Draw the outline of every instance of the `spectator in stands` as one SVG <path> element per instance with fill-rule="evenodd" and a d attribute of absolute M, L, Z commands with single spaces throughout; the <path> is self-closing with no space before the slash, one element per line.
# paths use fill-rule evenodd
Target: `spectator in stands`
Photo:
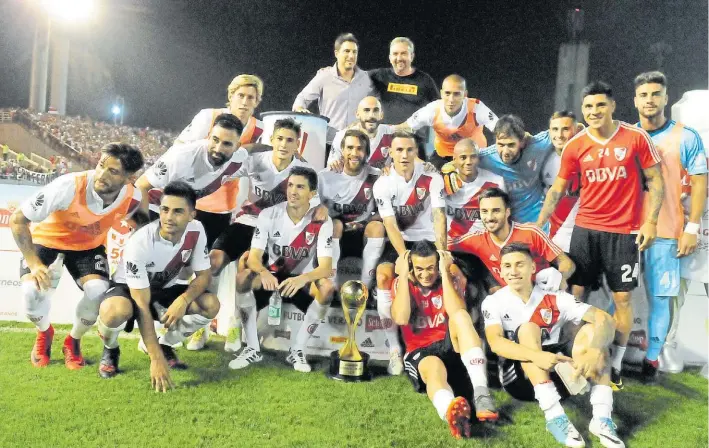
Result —
<path fill-rule="evenodd" d="M 9 151 L 10 149 L 8 145 L 6 144 L 2 144 L 0 147 L 2 147 L 2 153 L 3 161 L 7 161 L 9 156 Z"/>

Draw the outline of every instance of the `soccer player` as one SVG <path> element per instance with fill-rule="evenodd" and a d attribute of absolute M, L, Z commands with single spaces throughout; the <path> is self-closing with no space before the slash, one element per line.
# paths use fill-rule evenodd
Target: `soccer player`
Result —
<path fill-rule="evenodd" d="M 331 143 L 336 132 L 345 128 L 351 123 L 355 121 L 355 115 L 359 101 L 372 93 L 372 84 L 367 72 L 359 68 L 357 64 L 359 46 L 358 41 L 353 34 L 347 33 L 337 36 L 334 45 L 334 54 L 337 62 L 332 66 L 318 71 L 316 75 L 297 96 L 292 107 L 292 111 L 309 113 L 308 108 L 317 99 L 320 114 L 329 118 L 327 134 L 327 142 Z"/>
<path fill-rule="evenodd" d="M 118 220 L 134 218 L 132 225 L 137 226 L 148 220 L 138 212 L 142 193 L 131 185 L 134 174 L 143 167 L 143 156 L 136 147 L 120 143 L 109 143 L 101 149 L 101 157 L 95 170 L 67 174 L 58 178 L 35 194 L 13 213 L 10 225 L 14 238 L 22 255 L 20 271 L 21 285 L 27 317 L 39 330 L 29 359 L 35 367 L 45 367 L 49 364 L 54 331 L 49 318 L 51 288 L 55 288 L 51 277 L 60 278 L 62 266 L 57 257 L 64 256 L 63 264 L 84 294 L 77 306 L 73 327 L 65 339 L 62 350 L 65 357 L 65 366 L 74 371 L 86 365 L 80 349 L 80 339 L 96 321 L 102 296 L 109 286 L 109 274 L 104 244 L 111 225 Z"/>
<path fill-rule="evenodd" d="M 442 173 L 446 195 L 445 199 L 448 228 L 448 240 L 454 239 L 474 229 L 484 230 L 480 217 L 478 196 L 488 188 L 497 187 L 505 192 L 505 186 L 503 178 L 479 167 L 479 149 L 477 145 L 472 139 L 466 138 L 456 143 L 453 154 L 453 161 L 443 166 Z"/>
<path fill-rule="evenodd" d="M 507 191 L 512 201 L 512 218 L 516 221 L 522 223 L 535 223 L 541 209 L 544 197 L 544 186 L 542 180 L 542 171 L 546 158 L 554 151 L 548 130 L 543 131 L 533 136 L 526 133 L 524 124 L 520 117 L 513 115 L 506 115 L 499 118 L 494 128 L 495 144 L 480 151 L 480 167 L 488 170 L 503 177 Z"/>
<path fill-rule="evenodd" d="M 536 399 L 545 416 L 547 429 L 558 442 L 568 447 L 583 447 L 586 443 L 569 419 L 560 403 L 560 391 L 568 397 L 568 391 L 560 379 L 573 381 L 578 377 L 586 378 L 592 382 L 590 397 L 593 415 L 588 431 L 597 436 L 602 446 L 621 448 L 625 446 L 616 433 L 616 427 L 611 418 L 613 399 L 607 360 L 608 349 L 614 335 L 614 321 L 606 312 L 578 301 L 572 295 L 560 290 L 544 290 L 533 284 L 532 277 L 535 271 L 535 263 L 528 247 L 519 243 L 510 243 L 501 250 L 502 275 L 508 285 L 484 299 L 482 306 L 486 339 L 492 351 L 504 359 L 500 368 L 501 383 L 506 391 L 515 398 L 522 400 Z M 560 334 L 563 326 L 568 323 L 581 326 L 573 341 L 561 343 Z M 556 374 L 554 367 L 564 363 L 572 363 L 575 370 L 570 376 Z"/>
<path fill-rule="evenodd" d="M 580 205 L 571 239 L 569 254 L 578 267 L 569 281 L 574 295 L 581 300 L 586 288 L 599 287 L 600 275 L 604 274 L 615 303 L 616 338 L 613 348 L 611 379 L 616 390 L 622 389 L 623 385 L 620 373 L 622 362 L 633 321 L 631 291 L 637 287 L 638 267 L 638 252 L 648 249 L 655 239 L 659 212 L 663 201 L 664 185 L 660 169 L 660 156 L 646 132 L 639 128 L 613 119 L 615 107 L 611 87 L 604 82 L 596 81 L 583 88 L 582 110 L 588 127 L 569 140 L 562 153 L 561 166 L 558 176 L 548 191 L 537 222 L 538 227 L 546 224 L 561 198 L 565 196 L 570 182 L 577 176 L 581 175 Z M 642 226 L 643 177 L 649 191 L 648 207 Z"/>
<path fill-rule="evenodd" d="M 478 197 L 481 217 L 485 230 L 471 232 L 449 242 L 448 250 L 476 255 L 485 265 L 500 285 L 506 285 L 500 269 L 501 251 L 506 245 L 513 243 L 522 243 L 527 245 L 530 249 L 536 265 L 536 283 L 546 290 L 566 289 L 566 281 L 573 273 L 576 265 L 560 248 L 553 243 L 543 231 L 534 225 L 514 222 L 511 218 L 510 196 L 499 188 L 492 187 L 482 192 Z M 553 263 L 557 268 L 549 267 Z"/>
<path fill-rule="evenodd" d="M 151 361 L 150 372 L 152 386 L 158 391 L 166 391 L 173 386 L 168 369 L 186 369 L 186 365 L 178 359 L 171 346 L 182 341 L 214 318 L 219 311 L 219 302 L 215 295 L 205 292 L 210 280 L 210 265 L 205 231 L 201 223 L 195 219 L 197 194 L 186 182 L 174 181 L 165 186 L 160 203 L 160 218 L 135 232 L 129 240 L 123 252 L 122 260 L 114 277 L 115 284 L 104 295 L 99 317 L 99 332 L 104 342 L 104 350 L 99 369 L 100 377 L 111 378 L 117 375 L 120 351 L 118 337 L 121 331 L 131 332 L 136 320 Z M 160 320 L 168 331 L 158 339 L 152 320 Z M 193 271 L 196 277 L 187 284 Z"/>
<path fill-rule="evenodd" d="M 342 148 L 342 143 L 346 132 L 351 129 L 359 130 L 365 133 L 368 137 L 370 150 L 368 155 L 367 164 L 375 168 L 382 168 L 390 164 L 391 159 L 389 154 L 392 136 L 394 130 L 393 126 L 382 124 L 384 114 L 382 106 L 380 102 L 376 97 L 368 96 L 361 100 L 358 106 L 356 114 L 358 121 L 347 128 L 336 133 L 332 143 L 332 148 L 327 161 L 327 165 L 334 171 L 341 171 L 344 163 Z"/>
<path fill-rule="evenodd" d="M 228 364 L 231 369 L 241 369 L 262 360 L 256 325 L 257 311 L 269 305 L 269 297 L 277 290 L 285 302 L 291 302 L 305 314 L 300 328 L 293 341 L 286 360 L 299 372 L 310 372 L 311 368 L 304 353 L 308 339 L 325 316 L 335 289 L 331 281 L 333 233 L 332 220 L 328 217 L 324 220 L 317 220 L 310 202 L 316 195 L 318 181 L 316 172 L 310 168 L 293 167 L 287 181 L 287 202 L 277 204 L 260 212 L 248 256 L 247 269 L 236 275 L 237 291 L 242 294 L 253 290 L 253 295 L 239 302 L 242 311 L 249 316 L 245 323 L 246 346 L 236 358 Z M 268 249 L 268 266 L 264 265 L 262 258 Z"/>
<path fill-rule="evenodd" d="M 549 133 L 555 152 L 550 154 L 545 163 L 543 170 L 543 182 L 546 187 L 550 187 L 556 178 L 560 167 L 562 150 L 570 138 L 574 136 L 579 129 L 574 112 L 566 111 L 557 111 L 551 117 L 549 123 Z M 561 247 L 565 252 L 569 252 L 570 241 L 579 202 L 580 176 L 576 176 L 572 181 L 569 189 L 556 208 L 550 218 L 550 230 L 549 235 L 554 243 Z"/>
<path fill-rule="evenodd" d="M 364 132 L 356 129 L 347 129 L 341 142 L 343 168 L 342 172 L 336 172 L 326 168 L 318 173 L 318 188 L 320 199 L 328 208 L 329 214 L 333 221 L 333 249 L 332 266 L 335 273 L 334 286 L 339 286 L 337 275 L 337 263 L 341 256 L 350 256 L 363 257 L 361 281 L 370 289 L 376 267 L 384 248 L 385 230 L 382 221 L 372 219 L 375 212 L 374 196 L 372 192 L 373 186 L 380 174 L 379 170 L 370 166 L 366 161 L 370 152 L 370 140 Z"/>
<path fill-rule="evenodd" d="M 643 253 L 645 279 L 650 308 L 648 323 L 649 333 L 649 346 L 643 364 L 643 375 L 648 380 L 654 380 L 657 376 L 659 356 L 666 338 L 670 322 L 670 302 L 677 301 L 680 294 L 680 257 L 692 254 L 696 250 L 700 221 L 703 214 L 707 195 L 707 158 L 701 138 L 695 130 L 665 117 L 664 110 L 668 101 L 666 76 L 660 72 L 646 72 L 635 77 L 635 105 L 639 114 L 639 126 L 649 133 L 661 157 L 661 170 L 665 185 L 664 198 L 657 225 L 657 238 L 651 247 Z M 684 172 L 689 176 L 691 192 L 689 219 L 685 224 L 682 202 L 682 179 Z M 651 212 L 651 205 L 647 196 L 645 202 L 645 213 Z M 666 346 L 664 350 L 671 351 L 672 347 Z"/>
<path fill-rule="evenodd" d="M 393 302 L 391 310 L 393 320 L 401 326 L 403 338 L 406 344 L 405 366 L 407 374 L 417 392 L 426 392 L 442 420 L 448 422 L 451 433 L 455 438 L 470 437 L 471 408 L 463 392 L 456 397 L 450 383 L 458 382 L 467 375 L 473 389 L 473 399 L 477 419 L 494 421 L 499 418 L 487 382 L 486 358 L 481 341 L 475 330 L 470 316 L 465 306 L 461 285 L 456 284 L 449 270 L 454 261 L 447 251 L 437 251 L 435 244 L 424 240 L 414 244 L 412 249 L 399 256 L 396 263 L 396 277 L 392 286 Z"/>
<path fill-rule="evenodd" d="M 495 128 L 497 117 L 484 103 L 477 99 L 467 97 L 468 93 L 465 79 L 458 75 L 454 74 L 445 78 L 442 84 L 441 92 L 441 99 L 432 102 L 417 111 L 403 123 L 397 125 L 397 129 L 416 131 L 427 126 L 432 128 L 435 134 L 434 143 L 435 152 L 428 160 L 439 169 L 446 163 L 452 160 L 454 146 L 456 142 L 464 138 L 472 138 L 480 148 L 487 147 L 487 141 L 483 131 L 483 126 L 488 128 L 492 132 Z"/>
<path fill-rule="evenodd" d="M 389 343 L 390 357 L 388 372 L 393 375 L 401 375 L 403 368 L 400 345 L 398 341 L 398 326 L 391 319 L 391 284 L 394 278 L 394 263 L 399 256 L 412 247 L 414 242 L 424 240 L 434 242 L 439 250 L 446 250 L 447 232 L 443 183 L 441 176 L 436 173 L 426 173 L 423 163 L 416 163 L 418 150 L 415 136 L 407 131 L 398 130 L 394 133 L 391 148 L 393 167 L 389 174 L 380 176 L 374 185 L 373 192 L 388 238 L 384 251 L 376 270 L 376 283 L 377 307 Z"/>

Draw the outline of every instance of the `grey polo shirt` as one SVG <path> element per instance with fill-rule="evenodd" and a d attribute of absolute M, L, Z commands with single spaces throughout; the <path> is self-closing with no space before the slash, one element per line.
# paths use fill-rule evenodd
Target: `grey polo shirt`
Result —
<path fill-rule="evenodd" d="M 358 104 L 362 99 L 373 93 L 373 86 L 368 73 L 356 66 L 354 77 L 350 83 L 339 76 L 336 64 L 319 71 L 315 76 L 296 97 L 292 109 L 299 107 L 308 108 L 313 101 L 317 100 L 320 114 L 329 118 L 327 141 L 331 142 L 336 132 L 345 128 L 356 120 L 356 112 Z"/>

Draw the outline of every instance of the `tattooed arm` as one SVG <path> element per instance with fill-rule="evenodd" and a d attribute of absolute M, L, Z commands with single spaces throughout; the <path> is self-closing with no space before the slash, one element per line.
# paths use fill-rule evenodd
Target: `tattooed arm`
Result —
<path fill-rule="evenodd" d="M 664 196 L 664 183 L 661 172 L 660 164 L 659 163 L 643 170 L 649 191 L 649 209 L 645 220 L 639 231 L 636 241 L 639 250 L 642 251 L 650 247 L 656 237 L 657 229 L 657 223 Z"/>
<path fill-rule="evenodd" d="M 435 235 L 435 244 L 438 250 L 447 251 L 447 225 L 445 212 L 443 208 L 435 208 L 432 210 L 433 214 L 433 223 Z"/>
<path fill-rule="evenodd" d="M 558 176 L 547 192 L 542 209 L 540 212 L 536 225 L 542 229 L 546 224 L 556 208 L 560 200 L 565 196 L 569 182 L 568 180 Z"/>

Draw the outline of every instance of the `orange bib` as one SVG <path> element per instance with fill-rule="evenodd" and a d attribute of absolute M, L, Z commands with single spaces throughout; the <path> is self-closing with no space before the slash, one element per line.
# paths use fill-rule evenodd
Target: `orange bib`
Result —
<path fill-rule="evenodd" d="M 487 140 L 483 133 L 483 127 L 476 120 L 475 111 L 478 100 L 474 98 L 467 98 L 467 113 L 463 121 L 460 126 L 456 128 L 451 128 L 443 122 L 442 115 L 446 113 L 439 107 L 434 114 L 433 127 L 435 133 L 434 142 L 434 147 L 438 155 L 442 157 L 451 157 L 456 143 L 465 138 L 472 138 L 481 149 L 487 147 Z"/>

